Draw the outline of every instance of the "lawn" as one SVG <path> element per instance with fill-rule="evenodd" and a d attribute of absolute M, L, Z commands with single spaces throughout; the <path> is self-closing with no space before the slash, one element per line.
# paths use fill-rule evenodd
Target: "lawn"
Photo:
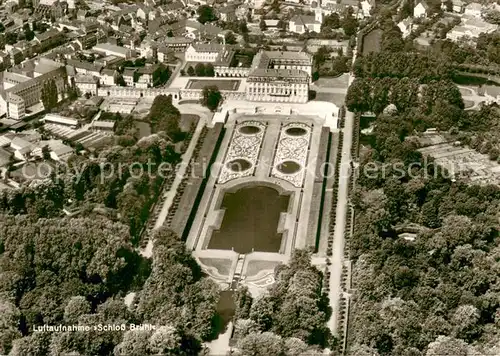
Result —
<path fill-rule="evenodd" d="M 186 85 L 186 89 L 202 89 L 206 86 L 210 86 L 213 85 L 217 86 L 221 90 L 229 90 L 234 91 L 238 90 L 240 84 L 240 80 L 222 80 L 212 79 L 214 80 L 206 79 L 190 79 Z"/>

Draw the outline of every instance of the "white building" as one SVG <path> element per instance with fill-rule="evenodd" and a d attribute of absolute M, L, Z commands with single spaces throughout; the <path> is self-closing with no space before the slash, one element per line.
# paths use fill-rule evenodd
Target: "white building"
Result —
<path fill-rule="evenodd" d="M 252 71 L 247 79 L 246 96 L 247 100 L 254 101 L 280 102 L 299 103 L 305 103 L 308 101 L 309 85 L 309 78 L 306 72 L 300 70 L 286 69 L 257 69 Z"/>
<path fill-rule="evenodd" d="M 98 53 L 102 53 L 106 56 L 114 55 L 114 56 L 126 59 L 130 59 L 133 55 L 133 50 L 123 47 L 107 43 L 100 43 L 93 47 L 92 50 Z"/>
<path fill-rule="evenodd" d="M 72 127 L 72 128 L 76 128 L 79 124 L 78 120 L 73 118 L 65 117 L 60 115 L 54 114 L 46 114 L 42 120 L 41 121 L 47 124 L 55 124 Z"/>
<path fill-rule="evenodd" d="M 103 85 L 107 86 L 111 86 L 115 85 L 117 74 L 116 70 L 112 69 L 108 69 L 106 68 L 101 71 L 101 72 L 99 76 L 100 78 L 100 83 Z"/>
<path fill-rule="evenodd" d="M 466 15 L 478 18 L 481 18 L 481 16 L 483 8 L 481 4 L 474 2 L 469 4 L 465 7 L 464 14 Z"/>
<path fill-rule="evenodd" d="M 494 25 L 474 16 L 466 15 L 464 14 L 459 25 L 455 27 L 447 33 L 446 38 L 452 41 L 456 41 L 465 37 L 474 40 L 478 38 L 481 33 L 490 33 L 494 32 L 498 29 L 498 25 Z"/>
<path fill-rule="evenodd" d="M 217 43 L 209 43 L 207 44 L 201 43 L 197 44 L 190 44 L 185 53 L 185 60 L 188 62 L 211 62 L 211 63 L 216 61 L 220 51 L 223 49 L 223 46 Z"/>
<path fill-rule="evenodd" d="M 415 18 L 419 18 L 423 17 L 424 18 L 428 16 L 430 12 L 430 9 L 428 5 L 425 1 L 421 1 L 414 7 L 413 11 L 413 15 Z"/>
<path fill-rule="evenodd" d="M 306 32 L 314 32 L 319 33 L 321 30 L 321 26 L 323 19 L 323 14 L 321 8 L 318 8 L 315 12 L 315 16 L 311 16 L 297 15 L 291 18 L 289 22 L 289 31 L 295 33 L 302 34 Z"/>
<path fill-rule="evenodd" d="M 35 147 L 29 142 L 19 137 L 15 137 L 11 142 L 10 144 L 10 148 L 14 151 L 14 155 L 17 159 L 22 160 L 27 160 L 30 156 L 32 151 Z"/>
<path fill-rule="evenodd" d="M 362 16 L 366 18 L 371 16 L 371 11 L 375 4 L 374 1 L 370 0 L 362 0 L 360 6 L 361 4 L 361 10 Z"/>
<path fill-rule="evenodd" d="M 413 26 L 412 19 L 409 17 L 401 21 L 397 24 L 398 28 L 400 29 L 402 33 L 402 37 L 405 38 L 409 35 L 410 35 L 413 28 Z"/>
<path fill-rule="evenodd" d="M 89 94 L 93 96 L 97 95 L 98 86 L 99 84 L 99 80 L 98 78 L 91 75 L 85 75 L 77 74 L 75 77 L 75 86 L 79 89 L 82 94 Z"/>

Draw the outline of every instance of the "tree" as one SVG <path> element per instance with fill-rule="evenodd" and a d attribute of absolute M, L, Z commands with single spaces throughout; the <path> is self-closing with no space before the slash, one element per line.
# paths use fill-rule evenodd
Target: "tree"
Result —
<path fill-rule="evenodd" d="M 215 75 L 214 68 L 212 64 L 213 63 L 207 63 L 206 65 L 205 63 L 204 73 L 205 71 L 204 75 L 208 77 L 214 77 Z"/>
<path fill-rule="evenodd" d="M 249 31 L 247 25 L 246 21 L 242 20 L 244 21 L 240 21 L 238 26 L 238 30 L 240 34 L 244 35 L 248 34 Z"/>
<path fill-rule="evenodd" d="M 23 26 L 23 30 L 25 37 L 27 41 L 31 41 L 34 38 L 35 34 L 31 29 L 29 25 L 30 24 L 26 24 L 24 25 Z"/>
<path fill-rule="evenodd" d="M 123 337 L 123 341 L 117 345 L 114 349 L 114 356 L 133 356 L 148 355 L 149 338 L 152 331 L 133 330 L 129 330 L 125 332 Z"/>
<path fill-rule="evenodd" d="M 153 354 L 157 355 L 164 354 L 172 354 L 180 348 L 182 339 L 178 332 L 174 327 L 170 326 L 162 326 L 157 329 L 152 334 L 149 341 L 149 348 Z"/>
<path fill-rule="evenodd" d="M 188 77 L 189 76 L 194 76 L 195 74 L 195 69 L 191 66 L 189 66 L 187 70 Z"/>
<path fill-rule="evenodd" d="M 250 310 L 252 305 L 252 298 L 247 288 L 245 287 L 240 287 L 234 292 L 233 297 L 234 302 L 236 307 L 235 312 L 235 319 L 245 319 L 249 318 L 250 314 Z"/>
<path fill-rule="evenodd" d="M 344 17 L 341 21 L 341 25 L 343 29 L 346 36 L 351 36 L 355 34 L 358 26 L 358 21 L 351 15 L 344 16 Z"/>
<path fill-rule="evenodd" d="M 154 87 L 162 85 L 166 83 L 169 79 L 171 75 L 171 72 L 169 67 L 162 64 L 160 64 L 153 73 L 153 85 Z"/>
<path fill-rule="evenodd" d="M 321 26 L 321 30 L 322 32 L 328 30 L 337 29 L 341 27 L 341 24 L 340 17 L 337 13 L 333 13 L 324 17 L 323 22 Z"/>
<path fill-rule="evenodd" d="M 202 94 L 203 98 L 202 99 L 202 105 L 207 107 L 208 108 L 212 111 L 216 111 L 215 110 L 219 105 L 219 103 L 223 100 L 222 95 L 217 86 L 205 86 L 203 89 Z"/>
<path fill-rule="evenodd" d="M 314 55 L 314 60 L 315 66 L 318 71 L 325 62 L 330 56 L 331 51 L 325 46 L 321 46 L 316 52 Z"/>
<path fill-rule="evenodd" d="M 11 356 L 39 355 L 49 355 L 50 353 L 49 349 L 50 343 L 51 334 L 42 332 L 36 332 L 32 334 L 32 335 L 16 339 L 13 343 L 13 346 L 9 354 Z"/>
<path fill-rule="evenodd" d="M 179 123 L 181 115 L 178 109 L 173 105 L 171 96 L 159 95 L 154 100 L 147 118 L 151 125 L 152 131 L 155 132 L 164 131 L 168 136 L 174 140 L 178 140 L 180 133 Z"/>
<path fill-rule="evenodd" d="M 6 32 L 5 35 L 5 39 L 6 43 L 10 45 L 14 45 L 17 41 L 18 36 L 17 35 L 16 33 L 12 32 Z"/>
<path fill-rule="evenodd" d="M 236 38 L 233 32 L 231 31 L 230 31 L 226 33 L 224 37 L 226 43 L 229 44 L 235 44 L 237 43 Z"/>
<path fill-rule="evenodd" d="M 48 146 L 43 146 L 42 149 L 42 157 L 44 160 L 48 160 L 51 159 L 50 152 L 50 150 Z"/>
<path fill-rule="evenodd" d="M 202 5 L 198 7 L 197 11 L 198 17 L 198 21 L 203 24 L 217 20 L 214 9 L 210 6 L 206 5 Z"/>
<path fill-rule="evenodd" d="M 261 18 L 259 25 L 259 27 L 261 31 L 265 31 L 267 28 L 266 22 L 265 22 L 264 18 Z"/>
<path fill-rule="evenodd" d="M 286 31 L 287 27 L 287 23 L 284 21 L 280 19 L 278 22 L 277 27 L 282 31 Z"/>
<path fill-rule="evenodd" d="M 202 77 L 205 76 L 205 65 L 202 63 L 197 63 L 194 69 L 196 76 Z"/>
<path fill-rule="evenodd" d="M 277 335 L 268 331 L 263 333 L 256 333 L 250 334 L 238 341 L 238 347 L 244 355 L 254 356 L 281 355 L 283 348 L 282 339 Z"/>
<path fill-rule="evenodd" d="M 272 4 L 271 5 L 271 10 L 275 12 L 276 13 L 280 13 L 280 11 L 281 5 L 280 0 L 273 0 Z"/>
<path fill-rule="evenodd" d="M 370 106 L 370 100 L 371 92 L 369 84 L 365 81 L 361 79 L 356 78 L 353 82 L 349 87 L 346 97 L 346 106 L 350 111 L 354 111 L 365 112 L 371 109 Z"/>
<path fill-rule="evenodd" d="M 0 299 L 0 352 L 3 354 L 7 354 L 10 349 L 12 345 L 13 340 L 21 336 L 21 334 L 18 329 L 20 321 L 21 314 L 18 308 L 12 303 L 5 300 Z"/>
<path fill-rule="evenodd" d="M 468 356 L 470 348 L 463 340 L 444 336 L 439 336 L 436 340 L 428 345 L 426 356 Z"/>
<path fill-rule="evenodd" d="M 41 95 L 41 100 L 44 106 L 45 110 L 49 111 L 56 107 L 58 102 L 58 93 L 56 84 L 54 80 L 50 80 L 45 82 L 42 88 Z"/>
<path fill-rule="evenodd" d="M 68 302 L 64 310 L 64 321 L 69 324 L 77 324 L 80 317 L 86 314 L 89 314 L 91 310 L 91 306 L 84 296 L 73 296 Z"/>

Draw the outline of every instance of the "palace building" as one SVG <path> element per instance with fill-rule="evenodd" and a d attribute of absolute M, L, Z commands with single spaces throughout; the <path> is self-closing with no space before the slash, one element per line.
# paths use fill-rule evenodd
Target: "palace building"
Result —
<path fill-rule="evenodd" d="M 312 76 L 312 56 L 307 53 L 301 52 L 273 51 L 260 51 L 254 58 L 252 62 L 252 67 L 247 79 L 246 98 L 251 101 L 263 101 L 297 103 L 306 103 L 308 99 L 309 86 Z"/>
<path fill-rule="evenodd" d="M 246 99 L 252 101 L 282 102 L 295 103 L 305 103 L 308 101 L 309 81 L 309 75 L 304 71 L 296 69 L 264 69 L 258 68 L 251 72 L 247 80 L 246 95 Z"/>

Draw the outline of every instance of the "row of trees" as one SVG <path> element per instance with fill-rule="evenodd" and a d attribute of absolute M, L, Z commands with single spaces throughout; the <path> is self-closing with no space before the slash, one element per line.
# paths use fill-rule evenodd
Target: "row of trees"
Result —
<path fill-rule="evenodd" d="M 404 78 L 400 80 L 387 77 L 385 78 L 363 79 L 356 78 L 350 87 L 346 96 L 346 104 L 349 110 L 363 112 L 370 111 L 378 115 L 390 104 L 399 112 L 399 122 L 394 123 L 402 128 L 406 125 L 410 129 L 424 130 L 431 127 L 435 127 L 448 131 L 452 126 L 465 127 L 470 123 L 469 115 L 463 111 L 464 105 L 460 91 L 453 82 L 447 80 L 433 81 L 421 86 L 417 79 Z M 387 118 L 387 121 L 396 120 L 393 118 Z M 387 132 L 381 134 L 386 136 Z M 380 119 L 385 122 L 385 118 Z"/>
<path fill-rule="evenodd" d="M 413 52 L 385 52 L 376 53 L 372 52 L 366 55 L 362 55 L 358 56 L 354 64 L 353 69 L 355 76 L 359 78 L 389 77 L 398 78 L 417 78 L 419 82 L 424 83 L 434 80 L 452 79 L 454 70 L 452 63 L 441 57 L 435 56 L 431 54 L 424 54 Z"/>
<path fill-rule="evenodd" d="M 183 69 L 181 72 L 181 75 L 195 76 L 202 77 L 214 77 L 215 75 L 214 68 L 212 64 L 210 63 L 202 64 L 204 63 L 197 63 L 193 69 L 193 66 L 189 66 L 186 71 L 185 73 Z"/>

